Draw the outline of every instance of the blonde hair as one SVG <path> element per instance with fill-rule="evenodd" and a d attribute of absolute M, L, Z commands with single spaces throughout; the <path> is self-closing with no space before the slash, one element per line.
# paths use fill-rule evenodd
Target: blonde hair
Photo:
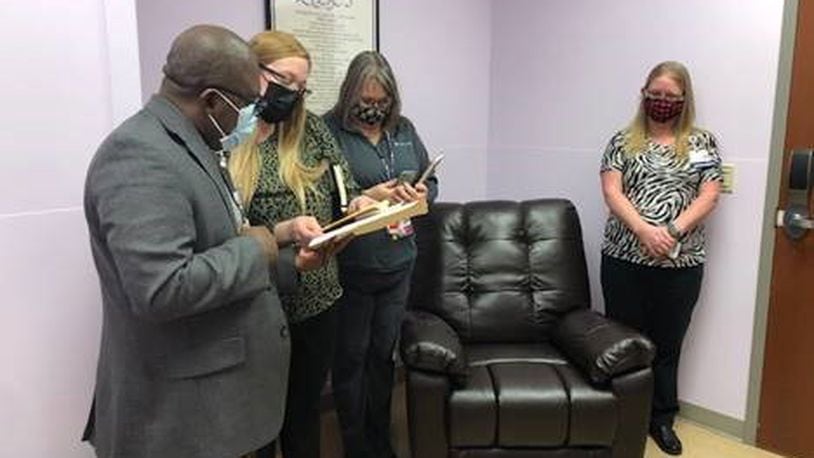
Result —
<path fill-rule="evenodd" d="M 315 185 L 327 168 L 325 161 L 314 167 L 309 167 L 302 163 L 300 152 L 307 115 L 302 97 L 297 103 L 290 118 L 273 126 L 269 126 L 259 119 L 255 141 L 244 142 L 230 154 L 229 169 L 245 207 L 249 206 L 258 186 L 261 167 L 259 149 L 256 139 L 265 136 L 272 127 L 276 127 L 278 147 L 279 166 L 277 171 L 282 182 L 295 194 L 302 212 L 306 213 L 306 196 L 308 192 L 317 193 Z M 290 57 L 300 57 L 306 59 L 310 68 L 311 60 L 307 51 L 293 35 L 279 31 L 265 31 L 256 35 L 250 40 L 249 45 L 261 63 L 268 64 L 280 59 Z"/>
<path fill-rule="evenodd" d="M 676 137 L 675 144 L 675 149 L 677 156 L 684 157 L 688 156 L 689 138 L 694 129 L 695 112 L 693 92 L 689 72 L 683 64 L 673 61 L 665 61 L 655 66 L 648 75 L 643 90 L 650 86 L 653 80 L 662 76 L 666 76 L 672 79 L 682 89 L 684 100 L 683 108 L 673 127 L 673 131 Z M 635 116 L 627 130 L 624 145 L 625 154 L 634 155 L 646 150 L 649 135 L 649 120 L 643 107 L 644 97 L 642 97 Z"/>

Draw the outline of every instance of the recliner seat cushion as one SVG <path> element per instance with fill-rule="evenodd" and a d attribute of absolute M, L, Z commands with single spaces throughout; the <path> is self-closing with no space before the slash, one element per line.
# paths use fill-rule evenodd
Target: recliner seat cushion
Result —
<path fill-rule="evenodd" d="M 498 404 L 493 382 L 487 366 L 472 367 L 465 388 L 452 391 L 449 404 L 450 426 L 450 445 L 468 447 L 490 446 L 495 443 Z"/>
<path fill-rule="evenodd" d="M 568 364 L 565 356 L 550 343 L 513 343 L 491 344 L 474 344 L 466 345 L 464 350 L 467 356 L 469 366 L 479 366 L 500 363 L 512 363 L 521 362 L 555 364 Z"/>
<path fill-rule="evenodd" d="M 450 454 L 450 458 L 611 458 L 612 454 L 611 449 L 605 448 L 597 448 L 591 449 L 579 448 L 577 449 L 532 450 L 524 449 L 483 449 L 453 450 Z"/>
<path fill-rule="evenodd" d="M 545 448 L 568 447 L 611 447 L 618 425 L 616 397 L 609 391 L 597 389 L 588 384 L 574 367 L 568 364 L 552 364 L 536 362 L 505 362 L 470 366 L 470 376 L 466 386 L 452 392 L 449 402 L 449 431 L 450 445 L 457 448 L 476 447 L 541 447 Z"/>

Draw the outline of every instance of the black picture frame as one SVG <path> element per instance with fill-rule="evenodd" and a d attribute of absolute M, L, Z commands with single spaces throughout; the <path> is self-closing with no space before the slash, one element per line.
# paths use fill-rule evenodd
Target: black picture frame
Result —
<path fill-rule="evenodd" d="M 347 67 L 358 52 L 369 50 L 379 51 L 379 0 L 264 0 L 266 30 L 277 29 L 285 31 L 294 32 L 297 38 L 308 50 L 312 60 L 311 72 L 308 79 L 308 86 L 311 91 L 306 103 L 307 108 L 317 114 L 323 114 L 335 105 Z M 352 37 L 345 42 L 345 36 Z M 282 15 L 275 19 L 275 14 Z"/>
<path fill-rule="evenodd" d="M 370 2 L 373 10 L 373 19 L 374 23 L 372 28 L 373 32 L 373 50 L 380 51 L 380 15 L 379 0 L 362 0 Z M 273 5 L 275 0 L 263 0 L 265 19 L 265 29 L 270 30 L 275 22 L 273 17 L 274 11 Z M 324 1 L 335 1 L 333 0 L 310 0 L 315 2 Z M 344 0 L 352 2 L 360 0 Z"/>

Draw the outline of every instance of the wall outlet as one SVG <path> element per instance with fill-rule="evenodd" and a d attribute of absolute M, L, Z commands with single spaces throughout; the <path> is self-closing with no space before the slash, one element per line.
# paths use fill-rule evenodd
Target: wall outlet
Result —
<path fill-rule="evenodd" d="M 734 192 L 735 182 L 735 165 L 730 163 L 722 163 L 723 180 L 721 192 L 730 194 Z"/>

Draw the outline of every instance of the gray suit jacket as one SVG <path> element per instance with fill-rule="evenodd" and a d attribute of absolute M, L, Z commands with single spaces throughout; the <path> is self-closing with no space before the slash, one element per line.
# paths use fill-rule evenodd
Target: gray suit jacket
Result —
<path fill-rule="evenodd" d="M 92 251 L 100 280 L 103 305 L 103 328 L 95 391 L 95 405 L 86 432 L 99 457 L 180 458 L 232 458 L 255 449 L 276 438 L 283 416 L 289 359 L 289 332 L 269 270 L 277 270 L 277 282 L 296 282 L 292 252 L 282 252 L 276 269 L 270 269 L 256 240 L 239 235 L 227 185 L 214 156 L 192 124 L 168 99 L 156 95 L 145 107 L 110 134 L 97 151 L 88 171 L 84 203 Z"/>

